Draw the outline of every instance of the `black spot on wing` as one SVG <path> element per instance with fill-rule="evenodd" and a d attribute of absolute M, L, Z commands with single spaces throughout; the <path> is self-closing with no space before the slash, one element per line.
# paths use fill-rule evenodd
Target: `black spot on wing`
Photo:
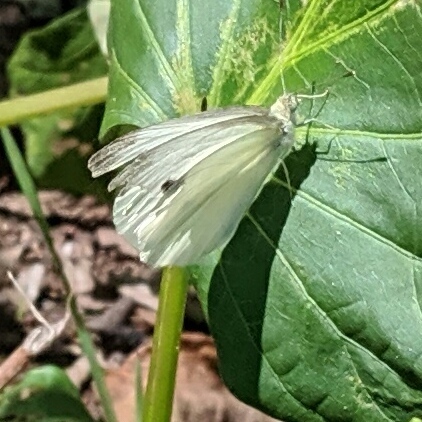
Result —
<path fill-rule="evenodd" d="M 168 180 L 164 182 L 161 186 L 161 189 L 163 193 L 166 193 L 173 192 L 179 188 L 182 185 L 183 181 L 181 180 L 176 180 L 168 179 Z"/>
<path fill-rule="evenodd" d="M 202 99 L 201 106 L 201 112 L 203 112 L 207 111 L 207 97 L 205 97 Z"/>

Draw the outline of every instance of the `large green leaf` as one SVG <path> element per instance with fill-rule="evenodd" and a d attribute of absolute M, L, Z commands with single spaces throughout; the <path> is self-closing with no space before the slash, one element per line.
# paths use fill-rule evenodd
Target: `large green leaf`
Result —
<path fill-rule="evenodd" d="M 406 421 L 422 412 L 422 373 L 421 254 L 422 150 L 422 54 L 420 50 L 422 23 L 419 1 L 309 1 L 304 9 L 299 2 L 284 2 L 283 43 L 279 43 L 279 2 L 267 0 L 198 1 L 116 1 L 112 4 L 110 41 L 111 59 L 110 97 L 102 133 L 119 124 L 146 125 L 182 113 L 197 111 L 203 95 L 211 106 L 239 103 L 269 104 L 282 93 L 281 70 L 288 90 L 309 94 L 314 81 L 319 93 L 328 87 L 330 95 L 318 118 L 324 124 L 313 124 L 308 143 L 303 145 L 307 128 L 297 128 L 297 138 L 302 147 L 286 159 L 290 183 L 281 168 L 263 190 L 220 258 L 194 269 L 196 283 L 218 347 L 222 375 L 233 392 L 243 400 L 287 421 L 355 420 L 360 421 Z M 304 101 L 298 119 L 308 117 L 309 102 Z"/>

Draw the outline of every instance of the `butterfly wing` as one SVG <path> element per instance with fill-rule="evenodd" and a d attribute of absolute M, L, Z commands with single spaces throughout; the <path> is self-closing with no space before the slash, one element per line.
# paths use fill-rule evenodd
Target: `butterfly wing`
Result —
<path fill-rule="evenodd" d="M 214 125 L 191 130 L 180 135 L 174 135 L 170 141 L 147 150 L 143 150 L 132 162 L 125 167 L 117 177 L 113 179 L 109 186 L 110 190 L 123 186 L 142 186 L 145 191 L 160 193 L 161 185 L 169 180 L 178 180 L 198 163 L 216 151 L 257 130 L 261 130 L 266 124 L 274 127 L 278 125 L 277 120 L 258 116 L 250 116 L 247 120 L 239 118 L 234 121 L 223 121 Z M 141 143 L 142 148 L 146 147 Z"/>
<path fill-rule="evenodd" d="M 145 154 L 150 153 L 161 146 L 168 144 L 178 152 L 181 144 L 186 143 L 186 137 L 199 140 L 203 135 L 219 129 L 226 122 L 232 125 L 238 125 L 250 118 L 263 118 L 268 117 L 268 111 L 260 107 L 233 107 L 226 109 L 209 111 L 194 115 L 174 119 L 128 133 L 112 142 L 93 155 L 89 160 L 88 166 L 94 178 L 114 170 L 136 159 L 147 158 Z M 207 136 L 205 140 L 206 144 L 220 143 L 221 139 Z M 204 144 L 199 144 L 198 148 L 204 148 Z"/>
<path fill-rule="evenodd" d="M 120 188 L 113 210 L 116 229 L 134 246 L 141 251 L 141 259 L 153 266 L 192 264 L 207 253 L 223 244 L 231 237 L 243 215 L 277 161 L 281 153 L 290 150 L 292 138 L 281 134 L 279 120 L 269 115 L 267 110 L 257 107 L 235 107 L 174 120 L 134 132 L 108 145 L 90 159 L 89 165 L 94 177 L 128 164 L 110 183 L 109 189 Z"/>
<path fill-rule="evenodd" d="M 157 202 L 152 209 L 138 206 L 139 202 L 132 193 L 128 196 L 117 197 L 114 208 L 114 220 L 118 231 L 141 251 L 141 260 L 153 266 L 178 265 L 182 266 L 196 262 L 203 256 L 228 241 L 236 229 L 242 217 L 259 191 L 266 178 L 278 161 L 280 150 L 279 135 L 274 128 L 266 128 L 245 136 L 219 150 L 196 165 L 186 174 L 181 185 L 176 187 L 175 191 L 162 195 L 161 201 Z M 127 209 L 127 201 L 129 197 L 132 205 Z"/>

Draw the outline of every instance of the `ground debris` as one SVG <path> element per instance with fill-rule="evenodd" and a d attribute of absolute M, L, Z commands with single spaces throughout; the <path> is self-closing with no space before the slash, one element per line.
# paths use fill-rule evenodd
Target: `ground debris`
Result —
<path fill-rule="evenodd" d="M 83 313 L 97 347 L 99 360 L 107 372 L 107 384 L 120 422 L 134 420 L 135 393 L 134 386 L 135 363 L 140 358 L 142 378 L 146 382 L 151 349 L 151 336 L 154 328 L 158 299 L 159 273 L 140 263 L 137 252 L 113 229 L 109 205 L 100 204 L 91 196 L 76 198 L 60 191 L 45 191 L 39 193 L 41 204 L 50 226 L 52 238 L 72 287 L 78 306 Z M 23 195 L 14 191 L 0 194 L 0 322 L 2 334 L 0 352 L 4 359 L 23 342 L 25 337 L 37 327 L 38 322 L 31 313 L 28 304 L 11 284 L 7 276 L 8 271 L 14 274 L 16 283 L 49 323 L 54 324 L 65 316 L 66 302 L 61 281 L 54 268 L 40 230 Z M 184 332 L 182 339 L 175 396 L 173 422 L 201 421 L 206 422 L 268 422 L 274 420 L 238 401 L 226 388 L 218 375 L 216 349 L 208 334 L 200 332 Z M 34 356 L 28 356 L 29 364 L 34 365 L 46 363 L 60 365 L 66 369 L 70 377 L 81 390 L 84 400 L 94 417 L 101 416 L 97 398 L 90 379 L 89 366 L 79 346 L 73 321 L 69 320 L 59 337 L 45 350 Z M 191 330 L 206 329 L 205 320 L 193 288 L 189 293 L 185 326 Z"/>

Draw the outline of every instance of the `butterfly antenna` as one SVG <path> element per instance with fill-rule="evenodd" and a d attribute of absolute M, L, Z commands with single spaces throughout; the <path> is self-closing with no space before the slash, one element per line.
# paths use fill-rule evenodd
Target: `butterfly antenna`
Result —
<path fill-rule="evenodd" d="M 313 112 L 314 103 L 314 99 L 319 98 L 324 98 L 324 100 L 318 110 L 313 116 L 306 119 L 302 122 L 298 123 L 297 126 L 304 126 L 316 121 L 318 119 L 317 118 L 324 108 L 329 96 L 329 91 L 327 90 L 320 94 L 315 94 L 307 95 L 301 94 L 296 96 L 299 100 L 302 99 L 310 99 L 311 101 L 309 116 L 312 116 Z M 312 86 L 312 90 L 316 89 L 315 88 L 315 82 L 313 82 Z"/>

